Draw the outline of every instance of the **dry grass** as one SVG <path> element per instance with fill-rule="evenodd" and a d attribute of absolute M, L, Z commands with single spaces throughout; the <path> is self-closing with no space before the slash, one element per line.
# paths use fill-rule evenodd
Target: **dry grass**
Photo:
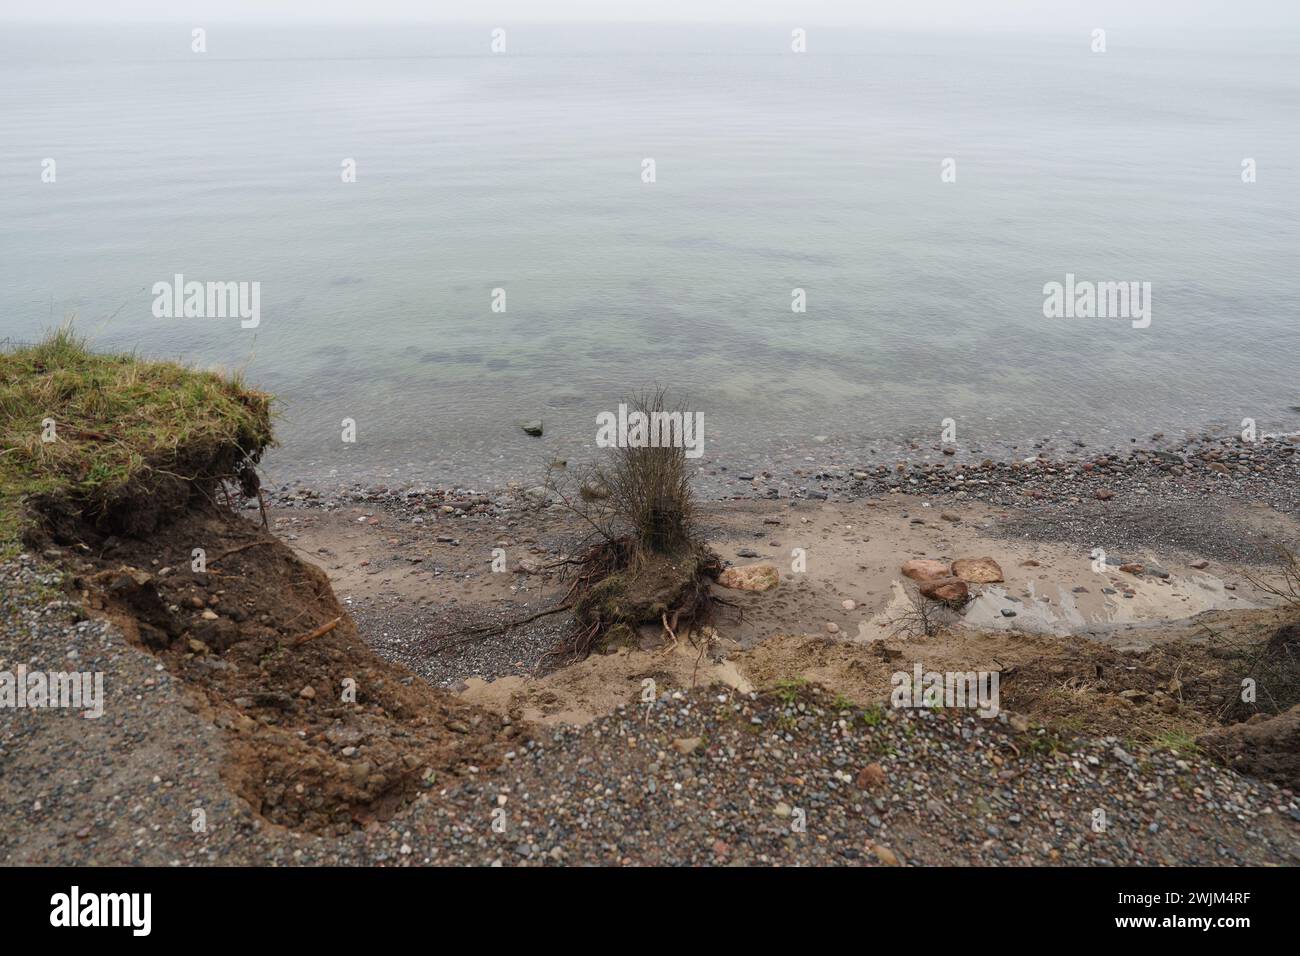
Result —
<path fill-rule="evenodd" d="M 612 448 L 609 462 L 594 468 L 583 482 L 578 496 L 583 504 L 575 505 L 608 542 L 630 536 L 641 552 L 658 555 L 681 555 L 689 553 L 697 542 L 695 527 L 696 511 L 685 448 L 680 446 Z M 629 409 L 651 417 L 668 414 L 683 417 L 690 414 L 683 406 L 669 406 L 665 389 L 657 389 L 628 401 Z"/>
<path fill-rule="evenodd" d="M 1288 608 L 1300 611 L 1300 554 L 1293 550 L 1284 546 L 1278 546 L 1278 553 L 1280 568 L 1275 575 L 1267 575 L 1249 572 L 1244 575 L 1250 583 L 1258 589 L 1279 599 Z"/>
<path fill-rule="evenodd" d="M 93 352 L 66 326 L 35 345 L 0 351 L 0 552 L 15 549 L 32 518 L 27 505 L 35 498 L 52 496 L 77 503 L 91 513 L 134 488 L 147 495 L 153 478 L 191 478 L 183 472 L 183 462 L 198 449 L 225 450 L 213 460 L 255 461 L 271 442 L 270 395 L 246 388 L 239 377 L 189 369 L 175 363 L 144 360 L 132 355 L 106 355 Z M 42 440 L 49 420 L 53 422 L 54 441 Z"/>
<path fill-rule="evenodd" d="M 574 610 L 574 623 L 552 655 L 555 660 L 577 660 L 614 640 L 632 640 L 639 625 L 651 624 L 661 628 L 665 639 L 675 645 L 682 634 L 694 643 L 696 634 L 708 631 L 716 604 L 727 603 L 711 595 L 709 586 L 721 570 L 720 561 L 704 543 L 696 525 L 697 515 L 686 449 L 680 445 L 645 444 L 611 449 L 608 460 L 577 476 L 577 490 L 553 484 L 567 505 L 585 521 L 593 533 L 574 550 L 578 556 L 565 563 L 570 586 L 564 602 Z M 641 412 L 651 421 L 658 416 L 674 416 L 680 421 L 690 414 L 684 406 L 670 406 L 665 389 L 657 389 L 626 401 L 630 413 Z"/>

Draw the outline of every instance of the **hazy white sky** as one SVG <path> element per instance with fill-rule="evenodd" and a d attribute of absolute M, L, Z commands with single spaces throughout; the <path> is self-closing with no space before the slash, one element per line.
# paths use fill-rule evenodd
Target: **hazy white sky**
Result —
<path fill-rule="evenodd" d="M 159 0 L 0 0 L 0 18 L 64 21 L 164 20 L 205 21 L 238 20 L 277 21 L 338 20 L 365 21 L 400 20 L 495 22 L 499 23 L 580 20 L 603 21 L 689 21 L 811 23 L 857 23 L 883 27 L 957 27 L 981 29 L 1149 26 L 1159 24 L 1226 29 L 1237 27 L 1300 28 L 1300 0 L 455 0 Z"/>

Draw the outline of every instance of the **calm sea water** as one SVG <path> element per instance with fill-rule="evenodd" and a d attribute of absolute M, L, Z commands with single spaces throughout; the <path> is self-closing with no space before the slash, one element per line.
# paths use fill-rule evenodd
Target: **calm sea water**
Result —
<path fill-rule="evenodd" d="M 491 55 L 487 26 L 270 30 L 209 24 L 206 55 L 190 52 L 190 24 L 101 29 L 10 26 L 0 29 L 0 334 L 27 341 L 68 316 L 99 345 L 238 368 L 280 397 L 282 447 L 270 460 L 276 473 L 475 481 L 511 477 L 594 442 L 596 416 L 629 391 L 664 383 L 705 415 L 706 458 L 787 454 L 822 435 L 841 446 L 938 436 L 942 418 L 956 420 L 959 439 L 1009 445 L 1057 435 L 1104 443 L 1256 419 L 1263 430 L 1297 428 L 1300 418 L 1300 37 L 1110 36 L 1106 54 L 1090 53 L 1087 36 L 895 35 L 810 26 L 808 54 L 790 53 L 788 27 L 508 27 L 506 55 Z M 1070 272 L 1082 279 L 1150 281 L 1154 313 L 1148 330 L 1115 319 L 1045 320 L 1042 286 Z M 261 326 L 243 331 L 234 319 L 155 319 L 151 286 L 178 273 L 190 279 L 261 282 Z M 516 424 L 541 417 L 548 436 L 529 440 Z M 356 419 L 358 442 L 340 442 L 341 419 Z M 1240 181 L 1244 157 L 1257 160 L 1258 182 Z M 806 289 L 807 314 L 791 313 L 794 287 Z M 357 182 L 340 182 L 343 159 L 357 160 Z M 940 182 L 944 158 L 956 158 L 957 182 Z M 506 289 L 507 312 L 491 311 L 492 289 Z M 655 159 L 657 182 L 641 182 L 643 158 Z M 44 158 L 56 160 L 57 182 L 40 181 Z"/>

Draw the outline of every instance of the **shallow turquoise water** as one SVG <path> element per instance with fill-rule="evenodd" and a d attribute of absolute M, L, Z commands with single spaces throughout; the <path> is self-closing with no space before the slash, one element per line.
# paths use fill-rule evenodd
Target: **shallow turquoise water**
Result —
<path fill-rule="evenodd" d="M 507 55 L 489 54 L 486 27 L 287 30 L 209 27 L 209 53 L 194 55 L 184 26 L 97 29 L 7 28 L 0 39 L 0 330 L 22 341 L 69 315 L 100 344 L 240 368 L 282 398 L 280 473 L 381 474 L 394 467 L 447 480 L 507 474 L 593 443 L 596 417 L 630 391 L 663 382 L 706 416 L 706 457 L 791 447 L 823 434 L 842 444 L 938 434 L 942 418 L 957 421 L 959 438 L 1011 443 L 1059 433 L 1098 443 L 1257 418 L 1262 429 L 1296 428 L 1300 401 L 1300 74 L 1295 37 L 1175 36 L 1092 54 L 1079 36 L 903 35 L 812 29 L 808 55 L 793 55 L 778 28 L 511 27 Z M 1141 331 L 1118 319 L 1045 320 L 1042 286 L 1070 272 L 1087 279 L 1152 282 L 1153 324 Z M 150 287 L 178 272 L 194 279 L 261 282 L 263 319 L 255 331 L 223 319 L 154 319 Z M 514 423 L 540 416 L 548 438 L 534 443 Z M 342 418 L 358 421 L 358 443 L 340 444 Z M 1258 183 L 1240 182 L 1242 157 L 1257 159 Z M 793 287 L 807 290 L 808 313 L 790 312 Z M 940 161 L 957 159 L 957 183 L 940 182 Z M 357 159 L 358 182 L 339 181 L 344 157 Z M 57 160 L 57 183 L 40 182 L 42 158 Z M 642 158 L 656 159 L 657 182 L 641 183 Z M 491 292 L 506 289 L 507 313 L 491 312 Z"/>

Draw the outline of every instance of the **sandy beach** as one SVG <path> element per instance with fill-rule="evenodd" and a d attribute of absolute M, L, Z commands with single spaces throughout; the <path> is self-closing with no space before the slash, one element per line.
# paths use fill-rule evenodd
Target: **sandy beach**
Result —
<path fill-rule="evenodd" d="M 7 725 L 4 814 L 27 825 L 5 830 L 6 858 L 71 862 L 688 863 L 1293 863 L 1300 858 L 1299 807 L 1286 762 L 1227 769 L 1198 740 L 1230 721 L 1248 647 L 1287 624 L 1286 608 L 1257 584 L 1276 572 L 1276 547 L 1298 540 L 1296 442 L 1271 440 L 1259 448 L 1183 450 L 1179 474 L 1166 456 L 1083 462 L 994 463 L 957 475 L 923 461 L 867 472 L 806 476 L 802 487 L 737 477 L 728 496 L 700 502 L 699 524 L 726 566 L 775 565 L 780 583 L 768 592 L 736 592 L 709 632 L 669 638 L 659 627 L 572 664 L 551 655 L 567 618 L 562 611 L 483 637 L 472 631 L 559 607 L 563 562 L 586 531 L 570 507 L 523 481 L 502 489 L 322 487 L 297 482 L 268 494 L 266 534 L 254 499 L 242 514 L 196 512 L 147 545 L 110 537 L 94 553 L 53 547 L 7 565 L 5 661 L 65 655 L 109 670 L 111 722 L 21 721 Z M 960 710 L 901 711 L 889 705 L 895 675 L 917 666 L 936 671 L 995 671 L 1001 675 L 1001 712 L 991 721 Z M 927 633 L 914 625 L 915 583 L 900 572 L 905 561 L 992 558 L 1004 580 L 972 586 L 972 599 Z M 49 562 L 68 564 L 82 596 L 78 605 L 41 597 L 35 576 Z M 189 540 L 219 536 L 221 561 L 206 575 L 183 571 Z M 50 776 L 37 770 L 52 752 L 81 754 L 77 773 Z M 123 817 L 83 802 L 87 786 L 137 808 Z M 345 677 L 361 681 L 363 704 L 329 704 Z M 203 806 L 216 825 L 198 842 L 188 828 L 189 808 Z M 1099 805 L 1115 807 L 1116 827 L 1095 833 L 1088 815 Z M 509 837 L 490 828 L 493 808 L 508 808 Z M 136 741 L 130 762 L 114 760 L 122 734 Z M 819 825 L 792 837 L 795 810 Z M 170 819 L 140 832 L 131 819 Z"/>

